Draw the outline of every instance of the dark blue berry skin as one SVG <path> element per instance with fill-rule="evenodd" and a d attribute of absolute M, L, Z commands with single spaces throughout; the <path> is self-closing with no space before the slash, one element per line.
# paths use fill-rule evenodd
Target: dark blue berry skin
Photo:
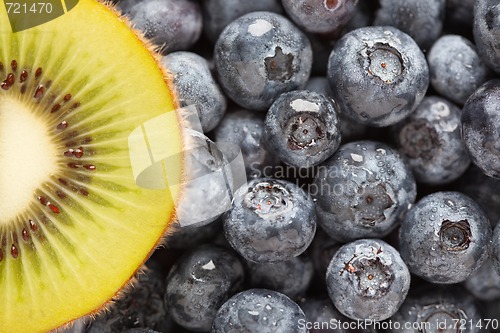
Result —
<path fill-rule="evenodd" d="M 276 291 L 284 294 L 294 300 L 298 297 L 304 295 L 308 288 L 314 273 L 313 265 L 311 259 L 304 254 L 282 262 L 276 263 L 261 263 L 247 262 L 247 275 L 250 281 L 251 288 L 264 288 Z"/>
<path fill-rule="evenodd" d="M 461 27 L 465 27 L 469 30 L 473 25 L 473 20 L 474 8 L 475 0 L 446 0 L 446 20 L 451 23 L 453 27 L 457 28 Z"/>
<path fill-rule="evenodd" d="M 197 108 L 198 114 L 203 131 L 208 132 L 214 129 L 224 116 L 227 105 L 226 99 L 211 73 L 208 61 L 204 58 L 192 52 L 179 51 L 169 54 L 162 58 L 162 64 L 173 76 L 173 81 L 176 91 L 176 96 L 181 107 L 193 105 Z"/>
<path fill-rule="evenodd" d="M 328 266 L 333 256 L 342 244 L 336 241 L 329 236 L 322 228 L 318 228 L 312 243 L 309 248 L 310 253 L 313 263 L 316 274 L 324 284 Z"/>
<path fill-rule="evenodd" d="M 151 329 L 135 328 L 133 329 L 128 330 L 121 332 L 124 333 L 161 333 L 156 331 L 155 331 Z"/>
<path fill-rule="evenodd" d="M 281 14 L 283 11 L 281 4 L 279 0 L 255 0 L 251 1 L 245 0 L 205 0 L 201 2 L 203 16 L 204 32 L 211 41 L 215 42 L 224 28 L 234 20 L 243 15 L 257 11 L 268 11 Z"/>
<path fill-rule="evenodd" d="M 479 206 L 470 198 L 460 192 L 436 192 L 423 198 L 411 208 L 402 223 L 400 231 L 400 252 L 411 272 L 433 283 L 449 284 L 461 282 L 465 280 L 478 269 L 488 256 L 492 232 L 488 219 Z"/>
<path fill-rule="evenodd" d="M 357 122 L 339 112 L 338 114 L 340 126 L 341 138 L 342 143 L 361 139 L 367 132 L 367 126 Z M 313 91 L 322 94 L 327 97 L 331 99 L 332 93 L 330 86 L 326 77 L 319 77 L 315 76 L 310 78 L 306 85 L 305 90 Z"/>
<path fill-rule="evenodd" d="M 308 333 L 375 333 L 375 329 L 363 328 L 362 323 L 359 324 L 341 314 L 334 306 L 332 302 L 329 298 L 307 298 L 299 304 L 303 310 L 311 328 Z M 325 325 L 323 326 L 316 326 L 318 325 Z"/>
<path fill-rule="evenodd" d="M 462 110 L 462 133 L 463 139 L 471 157 L 473 163 L 477 166 L 489 177 L 500 178 L 500 110 L 499 106 L 500 102 L 500 80 L 496 79 L 488 81 L 484 84 L 470 96 Z"/>
<path fill-rule="evenodd" d="M 267 110 L 275 99 L 282 93 L 303 88 L 310 74 L 312 63 L 312 52 L 310 43 L 307 37 L 285 17 L 271 12 L 253 12 L 240 17 L 228 25 L 220 35 L 215 46 L 214 55 L 215 66 L 223 89 L 229 97 L 242 107 L 253 110 Z"/>
<path fill-rule="evenodd" d="M 167 1 L 157 0 L 142 0 L 127 10 L 127 14 L 136 28 L 144 33 L 145 37 L 161 47 L 164 54 L 180 50 L 186 50 L 192 46 L 200 37 L 202 29 L 202 16 L 200 7 L 197 2 L 190 0 L 171 0 Z"/>
<path fill-rule="evenodd" d="M 417 1 L 411 0 L 380 0 L 381 7 L 377 12 L 374 24 L 380 26 L 392 26 L 399 29 L 411 36 L 422 49 L 428 49 L 436 39 L 440 36 L 443 25 L 445 10 L 445 0 L 421 0 Z"/>
<path fill-rule="evenodd" d="M 322 76 L 326 74 L 328 64 L 328 60 L 331 52 L 333 48 L 335 41 L 332 37 L 322 35 L 314 34 L 308 33 L 310 34 L 306 34 L 311 44 L 313 55 L 313 60 L 312 64 L 311 75 L 318 75 Z"/>
<path fill-rule="evenodd" d="M 211 333 L 231 333 L 235 332 L 242 333 L 307 333 L 307 330 L 298 326 L 299 321 L 305 321 L 305 317 L 304 313 L 298 305 L 283 294 L 273 291 L 265 289 L 249 289 L 235 295 L 226 301 L 217 312 L 211 331 Z"/>
<path fill-rule="evenodd" d="M 65 333 L 118 333 L 133 328 L 137 329 L 147 327 L 160 332 L 170 332 L 174 324 L 168 313 L 163 301 L 165 290 L 165 279 L 163 274 L 153 270 L 149 270 L 144 274 L 137 274 L 137 279 L 134 283 L 134 287 L 113 300 L 113 305 L 108 308 L 106 312 L 103 312 L 96 316 L 93 320 L 88 322 L 80 332 L 76 329 L 82 327 L 81 323 L 76 323 L 75 328 Z"/>
<path fill-rule="evenodd" d="M 474 299 L 462 288 L 456 287 L 452 287 L 432 286 L 420 291 L 418 294 L 408 297 L 399 310 L 390 320 L 394 323 L 393 327 L 399 324 L 400 329 L 390 329 L 389 333 L 419 333 L 423 331 L 416 328 L 418 327 L 425 328 L 423 332 L 450 332 L 471 333 L 488 332 L 485 328 L 484 320 L 476 304 Z M 478 328 L 481 324 L 483 329 Z"/>
<path fill-rule="evenodd" d="M 500 5 L 497 0 L 476 0 L 474 7 L 474 21 L 473 28 L 474 40 L 479 54 L 487 65 L 497 73 L 500 73 L 500 45 L 498 41 L 500 40 Z"/>
<path fill-rule="evenodd" d="M 327 78 L 322 76 L 313 76 L 311 77 L 310 77 L 306 84 L 305 89 L 306 90 L 315 92 L 323 95 L 329 98 L 331 97 L 332 93 L 329 83 Z"/>
<path fill-rule="evenodd" d="M 265 126 L 266 141 L 270 150 L 284 162 L 289 165 L 301 168 L 309 168 L 322 162 L 334 153 L 340 144 L 341 136 L 339 120 L 337 116 L 338 110 L 336 103 L 332 100 L 321 94 L 305 90 L 297 90 L 280 95 L 274 102 L 266 115 Z"/>
<path fill-rule="evenodd" d="M 353 15 L 341 31 L 340 36 L 346 34 L 346 33 L 359 28 L 373 25 L 374 18 L 375 14 L 373 7 L 374 3 L 365 1 L 359 1 L 356 7 Z"/>
<path fill-rule="evenodd" d="M 485 176 L 478 167 L 473 166 L 460 178 L 460 182 L 458 184 L 458 190 L 472 198 L 481 207 L 488 217 L 489 220 L 492 227 L 495 227 L 500 220 L 500 200 L 500 180 Z"/>
<path fill-rule="evenodd" d="M 361 123 L 379 127 L 392 125 L 406 117 L 416 108 L 423 98 L 427 90 L 429 82 L 429 70 L 424 54 L 410 36 L 393 27 L 364 27 L 350 32 L 345 35 L 336 43 L 333 51 L 330 56 L 328 68 L 328 77 L 334 98 L 338 103 L 342 112 Z"/>
<path fill-rule="evenodd" d="M 59 333 L 83 333 L 87 332 L 85 330 L 88 325 L 88 323 L 85 319 L 87 318 L 82 317 L 80 318 L 75 320 L 71 322 L 71 325 L 69 325 L 64 328 L 60 328 L 58 329 Z M 93 332 L 96 333 L 101 333 L 99 332 Z M 100 331 L 103 333 L 105 332 Z"/>
<path fill-rule="evenodd" d="M 120 11 L 123 14 L 127 15 L 130 13 L 130 9 L 138 3 L 144 0 L 119 0 L 117 3 L 117 7 Z"/>
<path fill-rule="evenodd" d="M 497 272 L 492 261 L 489 257 L 477 271 L 470 276 L 465 282 L 464 285 L 473 296 L 480 300 L 485 301 L 489 301 L 497 299 L 500 299 L 500 276 Z"/>
<path fill-rule="evenodd" d="M 441 95 L 458 104 L 463 105 L 469 96 L 487 80 L 489 70 L 477 53 L 476 48 L 470 41 L 463 37 L 458 35 L 444 35 L 437 40 L 432 46 L 427 56 L 429 66 L 431 83 L 434 89 Z"/>
<path fill-rule="evenodd" d="M 360 239 L 342 246 L 334 255 L 327 270 L 326 282 L 329 295 L 337 309 L 344 315 L 355 320 L 384 320 L 392 316 L 399 308 L 405 299 L 410 287 L 410 273 L 397 251 L 391 246 L 383 241 L 375 239 Z"/>
<path fill-rule="evenodd" d="M 405 157 L 412 170 L 417 181 L 431 185 L 448 183 L 460 177 L 466 170 L 470 163 L 468 152 L 461 138 L 460 109 L 445 99 L 433 95 L 425 98 L 412 114 L 397 124 L 393 128 L 398 149 Z"/>
<path fill-rule="evenodd" d="M 165 242 L 165 246 L 170 249 L 187 249 L 195 247 L 208 242 L 216 237 L 221 232 L 222 226 L 221 220 L 219 219 L 211 223 L 200 226 L 196 225 L 188 226 L 180 226 L 177 222 L 173 223 L 169 226 L 169 235 Z"/>
<path fill-rule="evenodd" d="M 290 18 L 300 27 L 305 31 L 312 33 L 322 33 L 324 34 L 337 32 L 351 19 L 354 14 L 358 0 L 338 0 L 334 1 L 316 0 L 301 0 L 297 1 L 291 0 L 282 0 L 283 7 Z"/>
<path fill-rule="evenodd" d="M 316 217 L 313 200 L 300 187 L 293 183 L 282 180 L 266 178 L 258 178 L 250 181 L 247 186 L 240 187 L 235 193 L 232 208 L 224 216 L 224 231 L 227 239 L 231 245 L 241 256 L 250 261 L 262 263 L 273 263 L 288 260 L 303 253 L 312 241 L 316 228 Z"/>
<path fill-rule="evenodd" d="M 496 320 L 500 322 L 500 311 L 497 310 L 500 308 L 500 299 L 496 300 L 487 302 L 483 302 L 480 309 L 483 316 L 483 318 L 490 318 L 494 320 Z M 492 333 L 496 333 L 498 331 L 493 329 L 491 331 Z"/>
<path fill-rule="evenodd" d="M 241 287 L 244 277 L 244 268 L 238 257 L 229 250 L 224 248 L 212 245 L 203 245 L 190 251 L 180 258 L 170 271 L 167 278 L 167 284 L 165 296 L 165 304 L 172 318 L 180 325 L 188 329 L 196 331 L 209 331 L 216 313 L 220 306 Z"/>
<path fill-rule="evenodd" d="M 334 239 L 340 242 L 344 242 L 361 238 L 374 238 L 386 236 L 396 227 L 416 198 L 416 184 L 408 165 L 403 161 L 397 151 L 385 144 L 372 141 L 357 141 L 342 145 L 332 157 L 320 165 L 312 187 L 316 193 L 311 193 L 315 197 L 319 223 L 326 232 Z"/>
<path fill-rule="evenodd" d="M 492 257 L 493 264 L 498 274 L 500 274 L 500 223 L 498 223 L 494 230 L 493 237 L 492 249 L 492 253 L 491 257 Z"/>
<path fill-rule="evenodd" d="M 220 123 L 218 127 L 214 130 L 214 134 L 216 142 L 227 142 L 232 143 L 240 147 L 246 170 L 247 177 L 254 178 L 263 175 L 270 169 L 280 163 L 279 158 L 270 152 L 265 142 L 264 125 L 264 119 L 260 114 L 247 110 L 239 110 L 227 114 Z"/>

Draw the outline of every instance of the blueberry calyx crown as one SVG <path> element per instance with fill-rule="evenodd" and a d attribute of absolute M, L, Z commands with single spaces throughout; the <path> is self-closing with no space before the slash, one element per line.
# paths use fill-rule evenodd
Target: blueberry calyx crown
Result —
<path fill-rule="evenodd" d="M 387 84 L 391 84 L 399 78 L 404 71 L 404 67 L 401 55 L 395 48 L 383 43 L 377 43 L 371 49 L 367 51 L 368 61 L 367 71 L 370 75 L 375 76 Z"/>
<path fill-rule="evenodd" d="M 394 277 L 389 267 L 392 262 L 384 253 L 381 248 L 370 247 L 371 251 L 364 251 L 360 253 L 357 251 L 349 261 L 345 263 L 344 269 L 340 271 L 341 275 L 346 272 L 351 275 L 349 277 L 353 285 L 361 296 L 378 298 L 387 294 L 394 279 Z"/>
<path fill-rule="evenodd" d="M 442 223 L 439 233 L 440 241 L 443 248 L 448 251 L 459 251 L 466 250 L 469 246 L 471 242 L 471 231 L 469 222 L 466 220 L 461 220 L 457 222 L 446 220 Z"/>
<path fill-rule="evenodd" d="M 324 125 L 312 117 L 305 113 L 304 113 L 293 116 L 288 122 L 287 127 L 288 146 L 289 146 L 291 150 L 300 150 L 314 146 L 321 140 L 325 138 L 326 132 Z"/>
<path fill-rule="evenodd" d="M 463 320 L 467 320 L 467 315 L 463 310 L 459 309 L 455 309 L 451 310 L 446 305 L 440 304 L 432 304 L 423 307 L 419 313 L 417 319 L 418 322 L 424 322 L 431 323 L 430 327 L 423 325 L 421 330 L 418 332 L 427 333 L 436 332 L 437 328 L 436 325 L 441 322 L 445 323 L 453 323 L 460 322 Z M 460 325 L 456 325 L 451 329 L 455 328 L 457 333 L 462 332 Z"/>
<path fill-rule="evenodd" d="M 266 57 L 264 60 L 268 79 L 274 81 L 279 81 L 284 82 L 288 80 L 292 77 L 293 73 L 293 55 L 284 53 L 281 47 L 275 47 L 275 55 L 271 57 Z"/>
<path fill-rule="evenodd" d="M 363 224 L 371 227 L 375 226 L 376 222 L 386 219 L 383 212 L 394 205 L 394 202 L 389 195 L 386 186 L 381 183 L 376 184 L 369 184 L 360 188 L 358 192 L 359 196 L 355 199 L 357 202 L 355 206 L 356 213 L 363 223 Z"/>
<path fill-rule="evenodd" d="M 400 130 L 399 139 L 403 153 L 412 158 L 420 158 L 427 161 L 431 161 L 436 155 L 434 150 L 440 146 L 439 137 L 436 131 L 427 121 L 422 119 L 407 124 Z"/>
<path fill-rule="evenodd" d="M 244 202 L 247 207 L 255 211 L 256 214 L 261 215 L 266 215 L 281 214 L 286 211 L 291 209 L 293 205 L 290 199 L 290 192 L 284 187 L 278 184 L 274 184 L 270 182 L 264 181 L 256 184 L 253 188 L 249 188 L 247 195 L 245 197 Z"/>

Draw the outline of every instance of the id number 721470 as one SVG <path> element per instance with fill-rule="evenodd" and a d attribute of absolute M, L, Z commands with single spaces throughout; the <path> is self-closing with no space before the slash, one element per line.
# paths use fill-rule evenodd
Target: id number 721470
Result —
<path fill-rule="evenodd" d="M 25 14 L 29 13 L 40 14 L 48 14 L 52 13 L 53 7 L 50 2 L 37 2 L 29 4 L 25 3 L 13 2 L 5 2 L 6 9 L 8 14 Z"/>

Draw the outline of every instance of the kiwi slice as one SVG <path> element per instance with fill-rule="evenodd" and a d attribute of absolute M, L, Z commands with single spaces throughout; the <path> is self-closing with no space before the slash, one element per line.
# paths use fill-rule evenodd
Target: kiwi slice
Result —
<path fill-rule="evenodd" d="M 71 11 L 45 24 L 16 33 L 12 32 L 5 7 L 0 7 L 0 332 L 14 333 L 45 332 L 85 315 L 98 311 L 123 288 L 150 254 L 169 226 L 180 191 L 178 186 L 153 189 L 138 186 L 133 173 L 128 138 L 130 134 L 145 123 L 177 108 L 167 76 L 158 64 L 157 58 L 125 21 L 106 5 L 94 0 L 81 0 Z M 168 156 L 168 181 L 179 184 L 182 176 L 181 127 L 177 121 L 163 123 L 164 128 L 169 134 L 170 142 L 160 143 Z"/>

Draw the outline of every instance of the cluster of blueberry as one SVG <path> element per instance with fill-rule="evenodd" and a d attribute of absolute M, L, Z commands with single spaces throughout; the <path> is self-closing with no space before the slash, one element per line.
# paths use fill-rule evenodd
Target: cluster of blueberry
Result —
<path fill-rule="evenodd" d="M 192 160 L 208 170 L 226 162 L 212 142 L 230 142 L 240 147 L 249 182 L 235 191 L 229 211 L 195 226 L 177 227 L 164 249 L 157 250 L 147 264 L 151 271 L 139 278 L 142 284 L 86 328 L 86 332 L 152 332 L 145 327 L 161 332 L 265 333 L 270 332 L 500 332 L 500 88 L 500 15 L 499 0 L 202 0 L 120 0 L 117 5 L 147 37 L 163 47 L 163 65 L 171 71 L 181 106 L 196 105 L 202 128 L 209 138 L 197 133 L 197 138 L 211 143 Z M 213 180 L 197 188 L 201 194 L 190 198 L 189 210 L 209 210 L 221 203 L 219 191 L 228 187 Z"/>

